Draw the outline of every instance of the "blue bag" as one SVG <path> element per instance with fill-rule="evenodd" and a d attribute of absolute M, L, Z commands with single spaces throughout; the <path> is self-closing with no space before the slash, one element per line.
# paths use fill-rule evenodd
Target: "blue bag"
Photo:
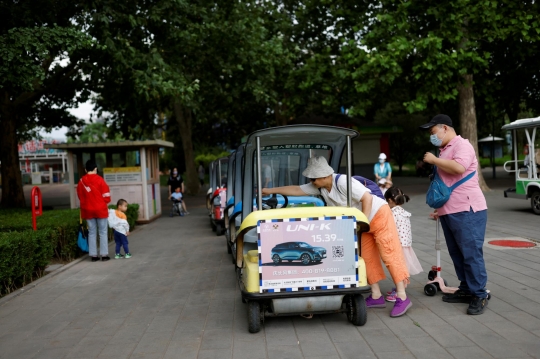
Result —
<path fill-rule="evenodd" d="M 438 209 L 440 208 L 448 201 L 453 190 L 468 180 L 473 177 L 476 171 L 474 171 L 451 186 L 450 187 L 446 186 L 440 177 L 438 176 L 436 167 L 434 167 L 434 173 L 433 180 L 431 181 L 430 186 L 426 195 L 426 202 L 431 208 Z"/>
<path fill-rule="evenodd" d="M 84 229 L 82 222 L 82 218 L 80 218 L 80 221 L 78 233 L 78 238 L 77 242 L 78 246 L 81 250 L 81 251 L 86 253 L 89 252 L 88 239 L 88 235 L 87 230 Z"/>
<path fill-rule="evenodd" d="M 366 187 L 366 188 L 370 189 L 372 195 L 374 195 L 384 200 L 385 200 L 385 198 L 381 190 L 376 183 L 368 179 L 361 176 L 352 176 L 352 178 L 356 180 Z M 338 180 L 341 175 L 342 174 L 337 174 L 335 178 L 335 183 L 338 190 L 339 192 L 339 188 L 337 185 Z"/>

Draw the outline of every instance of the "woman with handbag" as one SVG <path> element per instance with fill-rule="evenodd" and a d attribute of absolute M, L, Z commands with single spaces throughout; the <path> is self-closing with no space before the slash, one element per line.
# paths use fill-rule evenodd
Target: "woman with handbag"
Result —
<path fill-rule="evenodd" d="M 108 255 L 108 227 L 107 223 L 108 213 L 108 204 L 111 200 L 110 190 L 103 178 L 97 174 L 97 164 L 92 160 L 87 160 L 85 167 L 86 175 L 81 178 L 77 187 L 77 193 L 80 203 L 81 217 L 86 220 L 88 228 L 88 238 L 89 252 L 92 262 L 99 261 L 97 250 L 97 236 L 99 232 L 100 244 L 99 249 L 102 261 L 106 261 L 110 259 Z"/>

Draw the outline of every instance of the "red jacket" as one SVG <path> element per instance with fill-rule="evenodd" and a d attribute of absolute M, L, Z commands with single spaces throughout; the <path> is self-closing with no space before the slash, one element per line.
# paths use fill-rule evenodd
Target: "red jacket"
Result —
<path fill-rule="evenodd" d="M 110 203 L 111 199 L 109 187 L 103 179 L 103 178 L 96 174 L 87 174 L 80 179 L 77 188 L 77 193 L 80 201 L 81 215 L 83 219 L 104 218 L 108 218 L 108 208 L 107 204 Z"/>

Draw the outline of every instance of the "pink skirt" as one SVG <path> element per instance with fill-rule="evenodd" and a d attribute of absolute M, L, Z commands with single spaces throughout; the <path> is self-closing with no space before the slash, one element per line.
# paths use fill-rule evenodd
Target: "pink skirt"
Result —
<path fill-rule="evenodd" d="M 413 249 L 409 246 L 410 247 L 402 247 L 407 267 L 411 276 L 419 273 L 423 272 L 422 266 L 421 265 Z"/>

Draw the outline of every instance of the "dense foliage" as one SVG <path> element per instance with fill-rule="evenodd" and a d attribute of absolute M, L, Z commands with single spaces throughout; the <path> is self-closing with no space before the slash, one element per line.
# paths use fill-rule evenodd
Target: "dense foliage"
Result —
<path fill-rule="evenodd" d="M 2 164 L 2 205 L 10 207 L 24 206 L 16 150 L 17 142 L 37 129 L 73 124 L 73 133 L 80 131 L 80 123 L 65 110 L 94 95 L 93 100 L 103 114 L 109 138 L 137 139 L 159 137 L 174 141 L 178 146 L 168 154 L 185 175 L 188 192 L 198 190 L 195 157 L 203 147 L 234 148 L 243 136 L 258 128 L 286 124 L 293 120 L 323 115 L 332 119 L 345 112 L 359 120 L 400 126 L 404 132 L 391 138 L 392 149 L 399 164 L 413 162 L 426 147 L 426 141 L 414 126 L 437 113 L 446 112 L 455 120 L 458 130 L 475 145 L 477 136 L 499 135 L 503 121 L 516 120 L 522 111 L 540 113 L 540 67 L 536 58 L 540 41 L 540 3 L 533 1 L 479 1 L 465 0 L 425 2 L 384 0 L 380 1 L 241 1 L 217 2 L 206 0 L 96 0 L 92 1 L 22 0 L 0 3 L 0 120 L 0 160 Z"/>

